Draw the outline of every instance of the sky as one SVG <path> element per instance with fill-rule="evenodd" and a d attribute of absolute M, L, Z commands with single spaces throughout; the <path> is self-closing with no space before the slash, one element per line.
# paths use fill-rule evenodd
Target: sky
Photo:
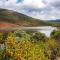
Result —
<path fill-rule="evenodd" d="M 8 9 L 16 11 L 20 13 L 21 13 L 25 14 L 34 18 L 37 18 L 43 20 L 51 20 L 60 19 L 60 0 L 0 0 L 0 8 Z"/>

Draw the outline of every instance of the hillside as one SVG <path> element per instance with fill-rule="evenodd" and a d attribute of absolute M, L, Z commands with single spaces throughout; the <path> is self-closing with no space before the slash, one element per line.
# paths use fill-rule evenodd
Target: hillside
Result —
<path fill-rule="evenodd" d="M 36 19 L 33 18 L 20 13 L 10 10 L 4 9 L 0 9 L 0 25 L 4 23 L 6 23 L 7 26 L 8 24 L 7 28 L 10 24 L 10 26 L 13 26 L 14 23 L 15 26 L 19 25 L 17 26 L 22 26 L 26 27 L 31 26 L 44 26 L 42 25 L 46 26 L 44 25 L 50 25 L 48 23 L 40 20 Z M 6 26 L 1 25 L 4 27 Z"/>
<path fill-rule="evenodd" d="M 57 20 L 48 20 L 51 22 L 60 22 L 60 19 L 55 19 Z"/>
<path fill-rule="evenodd" d="M 59 27 L 60 27 L 60 19 L 55 19 L 57 20 L 49 20 L 48 22 L 52 24 L 52 26 Z"/>

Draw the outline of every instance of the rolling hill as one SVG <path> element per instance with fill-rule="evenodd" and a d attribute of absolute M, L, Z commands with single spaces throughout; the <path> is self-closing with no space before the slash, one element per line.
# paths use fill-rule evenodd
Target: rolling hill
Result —
<path fill-rule="evenodd" d="M 59 27 L 60 27 L 60 19 L 57 19 L 53 20 L 49 20 L 48 22 L 52 24 L 52 26 Z"/>
<path fill-rule="evenodd" d="M 29 27 L 34 26 L 41 26 L 50 25 L 50 24 L 44 21 L 42 21 L 38 19 L 33 18 L 25 15 L 17 12 L 15 11 L 4 9 L 0 9 L 0 27 L 13 27 L 20 26 L 24 27 L 22 26 L 26 27 L 31 26 Z"/>
<path fill-rule="evenodd" d="M 57 20 L 48 20 L 51 22 L 60 22 L 60 19 L 55 19 Z"/>

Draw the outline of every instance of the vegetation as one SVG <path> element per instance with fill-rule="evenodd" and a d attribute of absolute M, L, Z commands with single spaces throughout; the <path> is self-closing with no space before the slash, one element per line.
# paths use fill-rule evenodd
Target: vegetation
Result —
<path fill-rule="evenodd" d="M 32 32 L 34 33 L 30 32 L 31 33 L 24 31 L 22 31 L 18 30 L 18 31 L 6 33 L 7 34 L 1 33 L 0 34 L 0 60 L 55 60 L 57 56 L 58 57 L 59 56 L 60 58 L 60 43 L 59 45 L 60 41 L 59 42 L 60 39 L 60 31 L 58 30 L 59 31 L 54 31 L 52 32 L 50 37 L 48 39 L 45 35 L 45 34 L 38 32 Z"/>
<path fill-rule="evenodd" d="M 17 25 L 20 26 L 26 26 L 24 27 L 31 26 L 36 26 L 34 27 L 39 26 L 55 26 L 60 27 L 60 23 L 58 23 L 47 21 L 41 21 L 43 20 L 33 18 L 20 13 L 10 10 L 4 9 L 0 9 L 0 23 L 4 24 L 3 23 L 9 24 L 7 23 L 11 24 L 15 24 L 16 27 Z"/>
<path fill-rule="evenodd" d="M 55 22 L 51 21 L 50 23 L 50 21 L 46 22 L 51 24 L 51 26 L 58 27 L 59 29 L 60 25 L 60 22 Z"/>
<path fill-rule="evenodd" d="M 46 34 L 42 34 L 44 33 L 33 31 L 35 32 L 31 31 L 25 31 L 17 30 L 19 31 L 10 32 L 6 33 L 8 32 L 4 33 L 6 32 L 2 33 L 0 31 L 0 60 L 54 60 L 58 58 L 56 57 L 60 57 L 60 30 L 54 30 L 51 34 L 49 38 L 44 35 Z M 39 19 L 35 19 L 31 17 L 29 17 L 23 14 L 19 13 L 9 10 L 4 9 L 0 9 L 0 26 L 2 22 L 3 24 L 6 23 L 6 24 L 9 23 L 9 25 L 12 24 L 16 25 L 17 27 L 17 25 L 20 26 L 27 26 L 25 27 L 30 26 L 36 26 L 34 27 L 39 26 L 53 26 L 60 27 L 60 23 L 58 22 L 59 23 L 55 22 L 57 23 L 53 22 L 41 21 Z M 3 27 L 5 26 L 4 24 Z"/>

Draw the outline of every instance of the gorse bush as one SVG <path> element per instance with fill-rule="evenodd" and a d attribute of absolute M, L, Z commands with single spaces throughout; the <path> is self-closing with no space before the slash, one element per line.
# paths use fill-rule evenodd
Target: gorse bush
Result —
<path fill-rule="evenodd" d="M 24 31 L 17 30 L 19 31 L 11 32 L 7 33 L 6 38 L 4 39 L 3 36 L 4 36 L 1 32 L 0 36 L 0 40 L 3 41 L 3 38 L 4 40 L 4 42 L 1 44 L 0 42 L 0 46 L 5 45 L 4 46 L 2 51 L 1 46 L 0 49 L 0 60 L 52 60 L 56 59 L 56 58 L 59 54 L 59 50 L 60 52 L 59 47 L 58 41 L 57 43 L 55 38 L 54 40 L 55 35 L 53 38 L 52 36 L 57 32 L 52 33 L 51 37 L 48 38 L 45 36 L 46 35 L 40 32 L 32 32 L 34 33 L 30 32 L 31 33 Z"/>
<path fill-rule="evenodd" d="M 32 42 L 34 39 L 34 42 L 39 43 L 42 41 L 44 41 L 45 42 L 47 38 L 46 37 L 44 34 L 39 32 L 35 32 L 35 34 L 34 32 L 31 38 L 32 38 Z"/>
<path fill-rule="evenodd" d="M 51 37 L 55 39 L 55 40 L 59 40 L 60 42 L 60 30 L 55 30 L 51 33 Z"/>

